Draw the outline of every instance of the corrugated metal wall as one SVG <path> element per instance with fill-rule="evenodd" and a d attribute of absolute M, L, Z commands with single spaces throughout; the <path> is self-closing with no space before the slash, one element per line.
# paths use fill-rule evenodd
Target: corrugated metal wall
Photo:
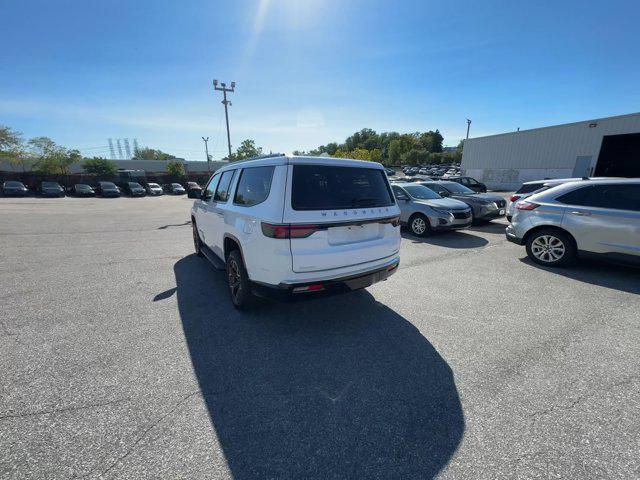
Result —
<path fill-rule="evenodd" d="M 610 135 L 640 132 L 640 113 L 593 120 L 569 124 L 477 138 L 471 138 L 465 141 L 462 163 L 463 169 L 573 169 L 577 156 L 586 155 L 593 156 L 594 166 L 598 156 L 603 136 Z M 589 127 L 590 123 L 596 123 L 596 127 Z"/>

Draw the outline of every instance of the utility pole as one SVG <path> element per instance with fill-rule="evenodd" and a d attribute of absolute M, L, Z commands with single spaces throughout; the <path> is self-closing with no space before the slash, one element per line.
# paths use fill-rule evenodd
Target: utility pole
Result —
<path fill-rule="evenodd" d="M 226 88 L 226 83 L 220 83 L 220 87 L 218 87 L 218 80 L 214 79 L 213 82 L 214 90 L 221 91 L 223 92 L 223 101 L 221 102 L 225 108 L 225 112 L 227 132 L 229 158 L 230 161 L 232 153 L 231 150 L 230 134 L 229 127 L 228 106 L 233 104 L 227 100 L 227 92 L 233 93 L 235 89 L 235 82 L 232 81 L 230 88 Z"/>
<path fill-rule="evenodd" d="M 469 137 L 469 134 L 470 126 L 472 122 L 470 119 L 465 120 L 467 121 L 467 128 L 466 139 L 470 138 Z"/>
<path fill-rule="evenodd" d="M 204 141 L 205 145 L 206 159 L 208 168 L 208 172 L 211 173 L 211 164 L 208 152 L 208 143 L 209 137 L 204 137 L 203 135 L 202 140 Z"/>

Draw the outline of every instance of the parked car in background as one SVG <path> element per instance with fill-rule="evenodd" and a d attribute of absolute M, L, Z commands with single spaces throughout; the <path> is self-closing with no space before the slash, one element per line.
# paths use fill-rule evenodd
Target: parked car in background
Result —
<path fill-rule="evenodd" d="M 132 197 L 142 197 L 146 196 L 146 190 L 139 183 L 135 182 L 126 182 L 121 186 L 124 193 Z"/>
<path fill-rule="evenodd" d="M 577 256 L 588 256 L 640 263 L 640 179 L 618 179 L 614 180 L 588 180 L 567 182 L 531 196 L 515 205 L 515 212 L 511 223 L 506 230 L 506 236 L 509 241 L 525 246 L 529 258 L 536 263 L 548 266 L 562 266 Z"/>
<path fill-rule="evenodd" d="M 449 181 L 458 183 L 478 193 L 487 193 L 487 188 L 485 184 L 471 177 L 465 176 L 459 176 L 455 173 L 450 175 L 446 175 L 442 178 Z"/>
<path fill-rule="evenodd" d="M 615 180 L 615 177 L 586 177 L 582 178 L 576 177 L 571 178 L 548 179 L 533 181 L 523 183 L 519 189 L 510 197 L 510 201 L 507 210 L 507 220 L 510 221 L 514 213 L 515 205 L 518 202 L 527 198 L 532 195 L 565 183 L 586 180 L 595 180 L 599 179 L 604 180 Z"/>
<path fill-rule="evenodd" d="M 24 196 L 28 195 L 29 191 L 25 185 L 21 182 L 17 181 L 5 181 L 2 185 L 2 194 L 5 196 Z"/>
<path fill-rule="evenodd" d="M 145 188 L 146 191 L 148 195 L 153 196 L 160 196 L 164 194 L 164 192 L 162 188 L 159 184 L 155 183 L 148 183 Z"/>
<path fill-rule="evenodd" d="M 74 184 L 71 190 L 71 194 L 75 196 L 82 197 L 91 197 L 95 196 L 95 192 L 93 188 L 89 185 L 85 184 Z"/>
<path fill-rule="evenodd" d="M 42 196 L 57 197 L 65 197 L 65 192 L 62 186 L 57 182 L 47 181 L 43 181 L 40 185 L 39 192 Z"/>
<path fill-rule="evenodd" d="M 169 194 L 178 195 L 184 195 L 186 192 L 185 188 L 180 184 L 178 183 L 171 183 L 163 185 L 163 187 L 164 191 Z"/>
<path fill-rule="evenodd" d="M 401 212 L 400 221 L 401 225 L 408 227 L 412 234 L 421 237 L 430 235 L 433 231 L 458 229 L 465 228 L 471 225 L 472 221 L 471 209 L 464 203 L 454 199 L 443 198 L 433 191 L 417 183 L 407 183 L 393 182 L 391 187 Z"/>
<path fill-rule="evenodd" d="M 488 221 L 499 218 L 504 217 L 506 210 L 506 201 L 502 196 L 494 194 L 486 194 L 478 193 L 458 183 L 446 180 L 447 181 L 418 182 L 423 185 L 432 190 L 441 196 L 455 199 L 465 203 L 472 209 L 473 221 L 476 222 Z"/>
<path fill-rule="evenodd" d="M 121 192 L 120 188 L 116 186 L 113 182 L 100 181 L 97 186 L 96 193 L 103 197 L 109 197 L 113 198 L 121 196 Z"/>
<path fill-rule="evenodd" d="M 396 171 L 394 169 L 390 168 L 385 168 L 385 173 L 386 171 L 387 176 L 392 176 L 396 175 Z"/>
<path fill-rule="evenodd" d="M 192 182 L 190 181 L 186 183 L 186 187 L 187 195 L 190 198 L 199 198 L 201 194 L 202 188 L 197 182 Z"/>
<path fill-rule="evenodd" d="M 400 211 L 391 192 L 386 174 L 379 163 L 326 157 L 299 157 L 273 156 L 263 158 L 234 162 L 218 170 L 209 181 L 200 199 L 194 201 L 191 217 L 196 254 L 205 256 L 215 263 L 225 262 L 229 290 L 233 305 L 241 309 L 251 306 L 255 295 L 280 298 L 360 289 L 386 279 L 396 271 L 399 263 L 400 234 L 398 220 Z"/>

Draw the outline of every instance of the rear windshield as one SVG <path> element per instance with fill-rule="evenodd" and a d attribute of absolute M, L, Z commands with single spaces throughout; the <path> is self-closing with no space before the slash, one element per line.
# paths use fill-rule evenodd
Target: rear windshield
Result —
<path fill-rule="evenodd" d="M 395 201 L 389 188 L 384 170 L 379 169 L 317 165 L 293 165 L 292 195 L 292 209 L 297 210 L 318 210 L 345 209 L 361 207 L 379 207 L 393 205 Z"/>
<path fill-rule="evenodd" d="M 524 184 L 514 193 L 524 194 L 533 192 L 539 189 L 545 184 L 541 183 L 534 183 L 532 184 Z"/>

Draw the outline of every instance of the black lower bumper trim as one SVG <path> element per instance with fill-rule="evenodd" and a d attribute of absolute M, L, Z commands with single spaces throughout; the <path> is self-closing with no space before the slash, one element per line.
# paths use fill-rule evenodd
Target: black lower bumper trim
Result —
<path fill-rule="evenodd" d="M 506 234 L 506 239 L 510 242 L 514 243 L 518 245 L 522 245 L 523 243 L 521 238 L 513 236 L 507 235 Z"/>
<path fill-rule="evenodd" d="M 289 301 L 301 298 L 319 297 L 329 294 L 342 293 L 365 288 L 381 281 L 385 280 L 396 272 L 399 265 L 399 260 L 390 265 L 361 274 L 343 277 L 328 280 L 291 284 L 280 284 L 276 286 L 253 282 L 252 285 L 252 290 L 255 295 L 265 298 L 281 301 Z M 303 292 L 295 292 L 294 290 L 299 288 L 319 284 L 323 285 L 323 289 L 318 291 Z"/>

